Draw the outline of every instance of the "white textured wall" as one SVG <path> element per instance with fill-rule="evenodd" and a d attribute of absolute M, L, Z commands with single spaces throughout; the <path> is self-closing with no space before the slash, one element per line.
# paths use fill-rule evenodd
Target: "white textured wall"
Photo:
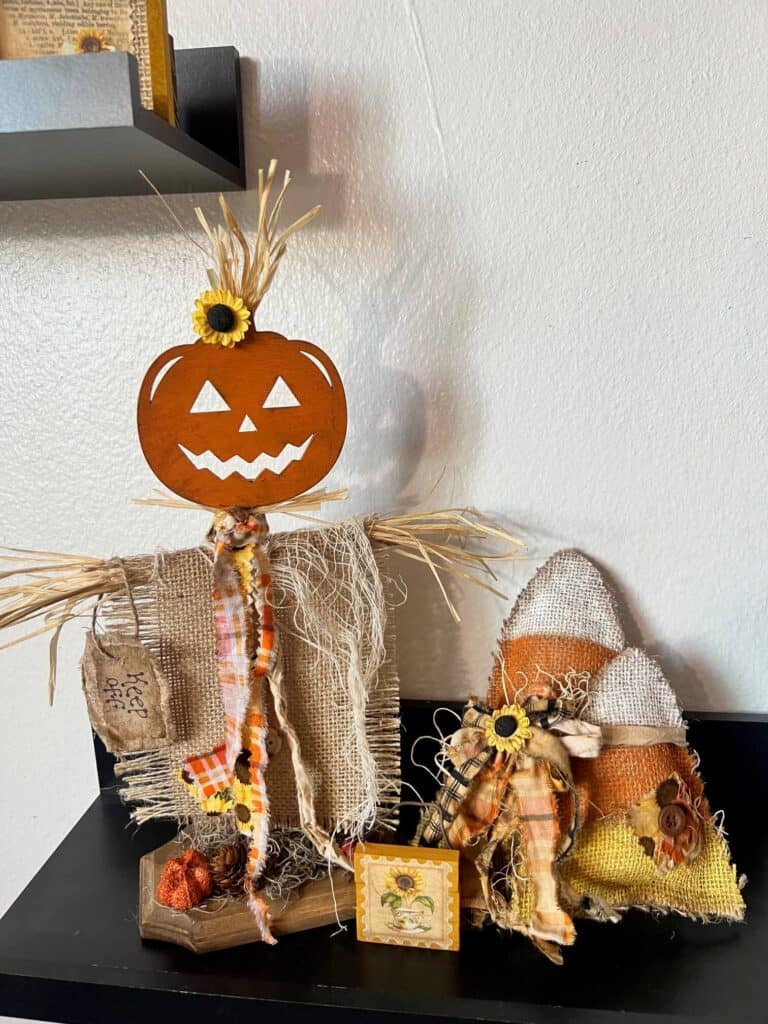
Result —
<path fill-rule="evenodd" d="M 179 47 L 235 43 L 243 56 L 249 167 L 274 155 L 297 172 L 292 210 L 322 201 L 325 217 L 294 245 L 257 322 L 324 345 L 340 367 L 348 392 L 351 426 L 348 443 L 329 483 L 351 485 L 350 512 L 386 511 L 427 495 L 444 470 L 432 502 L 470 502 L 520 525 L 539 556 L 567 542 L 599 559 L 625 593 L 635 623 L 631 632 L 660 654 L 688 707 L 767 711 L 765 468 L 768 299 L 766 82 L 768 12 L 763 2 L 596 0 L 581 3 L 340 0 L 261 2 L 169 0 L 170 22 Z M 191 338 L 188 312 L 205 279 L 196 253 L 150 198 L 0 205 L 0 409 L 0 533 L 7 544 L 109 555 L 196 543 L 207 523 L 198 514 L 131 508 L 155 484 L 134 436 L 134 400 L 144 369 L 163 348 Z M 44 641 L 1 653 L 0 906 L 26 882 L 95 793 L 89 734 L 76 668 L 83 631 L 75 626 L 63 646 L 56 708 L 46 708 L 47 654 Z M 411 611 L 402 621 L 401 671 L 407 696 L 457 697 L 482 685 L 503 604 L 467 592 L 461 599 L 465 623 L 457 630 L 421 574 L 410 571 Z M 232 199 L 247 222 L 256 205 L 253 192 Z M 510 595 L 533 566 L 529 562 L 509 577 Z M 183 196 L 174 205 L 191 226 L 192 200 Z"/>

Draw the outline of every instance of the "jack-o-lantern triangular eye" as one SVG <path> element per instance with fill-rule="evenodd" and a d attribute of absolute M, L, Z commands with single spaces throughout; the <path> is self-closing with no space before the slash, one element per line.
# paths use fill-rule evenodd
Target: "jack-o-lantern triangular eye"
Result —
<path fill-rule="evenodd" d="M 276 408 L 297 407 L 301 404 L 284 380 L 282 376 L 278 376 L 263 405 L 264 409 Z"/>
<path fill-rule="evenodd" d="M 210 381 L 206 379 L 190 410 L 191 413 L 198 413 L 221 412 L 230 411 L 230 407 L 226 401 L 220 393 Z"/>

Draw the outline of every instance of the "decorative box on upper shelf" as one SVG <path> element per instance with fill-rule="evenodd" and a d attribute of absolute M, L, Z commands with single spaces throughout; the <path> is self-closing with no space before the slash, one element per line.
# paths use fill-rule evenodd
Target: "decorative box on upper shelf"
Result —
<path fill-rule="evenodd" d="M 245 188 L 239 61 L 238 51 L 230 46 L 175 51 L 179 121 L 176 128 L 140 105 L 137 62 L 132 54 L 119 52 L 84 56 L 62 56 L 0 61 L 0 200 L 116 196 L 147 194 L 148 187 L 138 172 L 142 170 L 162 193 L 228 191 Z"/>

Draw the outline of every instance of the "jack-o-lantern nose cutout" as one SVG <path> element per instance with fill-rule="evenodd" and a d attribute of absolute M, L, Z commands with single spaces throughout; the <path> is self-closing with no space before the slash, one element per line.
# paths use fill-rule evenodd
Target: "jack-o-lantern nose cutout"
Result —
<path fill-rule="evenodd" d="M 337 369 L 323 350 L 302 341 L 291 341 L 276 333 L 249 331 L 243 341 L 231 348 L 199 342 L 167 350 L 153 363 L 143 380 L 138 403 L 138 430 L 144 455 L 160 481 L 180 496 L 200 504 L 217 507 L 253 507 L 274 504 L 299 495 L 319 483 L 335 464 L 345 440 L 347 416 L 344 390 Z"/>

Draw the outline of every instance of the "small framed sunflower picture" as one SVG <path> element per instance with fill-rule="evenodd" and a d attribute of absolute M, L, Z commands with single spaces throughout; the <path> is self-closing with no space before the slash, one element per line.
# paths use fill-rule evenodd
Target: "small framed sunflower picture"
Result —
<path fill-rule="evenodd" d="M 454 850 L 415 848 L 394 845 L 362 844 L 357 847 L 355 856 L 356 904 L 357 937 L 359 941 L 447 950 L 458 950 L 460 928 L 459 871 L 459 852 Z"/>

